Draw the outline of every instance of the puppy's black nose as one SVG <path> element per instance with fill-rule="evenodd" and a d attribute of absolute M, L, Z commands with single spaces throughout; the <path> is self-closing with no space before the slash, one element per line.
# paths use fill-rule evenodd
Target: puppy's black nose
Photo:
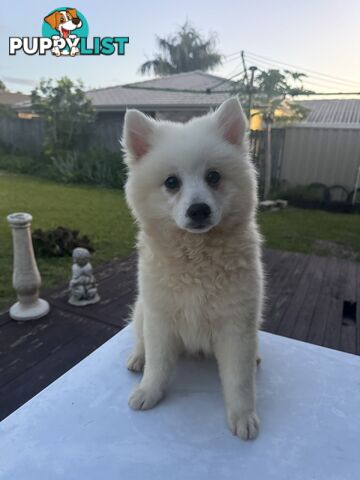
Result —
<path fill-rule="evenodd" d="M 211 214 L 211 210 L 209 206 L 205 203 L 195 203 L 190 206 L 187 211 L 186 214 L 193 222 L 200 223 L 204 222 Z"/>
<path fill-rule="evenodd" d="M 80 19 L 78 17 L 74 17 L 73 19 L 72 17 L 72 23 L 75 23 L 73 24 L 78 25 L 80 23 Z"/>

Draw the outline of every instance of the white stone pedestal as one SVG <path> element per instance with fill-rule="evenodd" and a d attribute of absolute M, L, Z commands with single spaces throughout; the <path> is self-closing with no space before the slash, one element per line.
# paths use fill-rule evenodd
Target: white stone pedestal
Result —
<path fill-rule="evenodd" d="M 12 229 L 14 266 L 13 275 L 13 285 L 18 297 L 18 302 L 11 307 L 9 313 L 12 319 L 19 321 L 27 321 L 41 318 L 49 312 L 49 305 L 47 301 L 39 298 L 39 290 L 41 283 L 41 277 L 36 262 L 34 254 L 31 236 L 31 228 L 32 216 L 27 213 L 14 213 L 7 216 L 7 219 Z"/>

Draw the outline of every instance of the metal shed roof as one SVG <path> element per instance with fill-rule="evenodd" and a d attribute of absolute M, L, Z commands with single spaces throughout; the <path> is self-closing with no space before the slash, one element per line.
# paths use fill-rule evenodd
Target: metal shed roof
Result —
<path fill-rule="evenodd" d="M 360 100 L 356 99 L 334 99 L 330 100 L 309 100 L 298 102 L 298 103 L 311 111 L 303 123 L 308 123 L 315 124 L 313 123 L 326 124 L 338 124 L 336 125 L 344 124 L 348 125 L 355 124 L 360 124 Z"/>

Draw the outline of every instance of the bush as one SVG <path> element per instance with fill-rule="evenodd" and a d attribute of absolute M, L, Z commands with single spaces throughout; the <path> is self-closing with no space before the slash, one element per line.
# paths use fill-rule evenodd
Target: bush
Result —
<path fill-rule="evenodd" d="M 302 201 L 315 204 L 319 206 L 323 205 L 327 200 L 327 189 L 325 185 L 319 184 L 313 184 L 306 186 L 297 186 L 289 188 L 283 192 L 283 197 L 290 202 Z"/>
<path fill-rule="evenodd" d="M 97 185 L 114 188 L 123 188 L 126 178 L 126 168 L 123 162 L 120 148 L 118 153 L 107 151 L 96 150 L 77 152 L 69 152 L 57 157 L 48 158 L 44 155 L 33 156 L 22 153 L 10 153 L 0 150 L 0 170 L 4 170 L 13 173 L 29 174 L 66 183 L 76 183 Z"/>
<path fill-rule="evenodd" d="M 86 248 L 91 252 L 95 251 L 87 236 L 81 236 L 78 230 L 71 230 L 60 226 L 53 230 L 44 231 L 40 229 L 36 229 L 32 234 L 32 238 L 35 252 L 37 256 L 47 256 L 56 257 L 71 256 L 74 249 L 78 247 Z"/>
<path fill-rule="evenodd" d="M 117 188 L 123 188 L 126 178 L 126 170 L 120 151 L 117 153 L 106 151 L 99 151 L 93 150 L 82 152 L 70 152 L 51 158 L 52 166 L 52 171 L 55 177 L 65 182 L 93 184 L 98 185 Z"/>
<path fill-rule="evenodd" d="M 2 151 L 0 154 L 0 170 L 4 170 L 10 172 L 15 173 L 36 174 L 38 167 L 36 159 L 28 155 L 24 154 L 14 153 L 10 153 Z"/>

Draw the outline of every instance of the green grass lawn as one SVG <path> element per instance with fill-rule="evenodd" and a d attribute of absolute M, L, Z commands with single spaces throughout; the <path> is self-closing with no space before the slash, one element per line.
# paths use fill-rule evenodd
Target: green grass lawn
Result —
<path fill-rule="evenodd" d="M 0 175 L 0 310 L 11 303 L 15 299 L 11 284 L 12 268 L 12 247 L 11 232 L 6 219 L 7 214 L 18 211 L 23 211 L 31 213 L 33 217 L 33 228 L 51 229 L 61 226 L 79 230 L 81 234 L 88 235 L 96 250 L 93 255 L 93 265 L 110 259 L 128 254 L 133 249 L 135 228 L 125 203 L 123 194 L 116 190 L 81 186 L 70 186 L 42 180 L 32 177 L 9 175 Z M 71 269 L 71 260 L 68 256 L 63 258 L 38 258 L 38 264 L 42 279 L 43 287 L 48 288 L 69 277 Z"/>
<path fill-rule="evenodd" d="M 282 211 L 274 212 L 262 212 L 259 216 L 261 229 L 266 241 L 266 246 L 276 249 L 318 254 L 328 256 L 335 256 L 360 261 L 360 214 L 354 214 L 332 213 L 319 210 L 309 210 L 290 207 Z"/>
<path fill-rule="evenodd" d="M 11 175 L 0 175 L 0 310 L 13 302 L 15 298 L 11 284 L 12 266 L 12 246 L 10 229 L 5 218 L 7 214 L 17 211 L 28 211 L 34 216 L 33 228 L 51 229 L 60 226 L 76 229 L 89 236 L 96 250 L 93 256 L 93 265 L 128 254 L 133 249 L 135 228 L 126 206 L 123 194 L 117 191 L 93 187 L 75 186 L 64 185 L 31 177 Z M 266 240 L 266 246 L 277 249 L 297 251 L 308 253 L 313 252 L 325 255 L 334 254 L 342 256 L 355 255 L 360 261 L 360 215 L 335 214 L 324 212 L 289 208 L 280 212 L 264 212 L 259 214 L 261 228 Z M 45 289 L 69 278 L 72 259 L 67 258 L 39 258 L 38 263 Z M 314 242 L 320 240 L 334 242 L 343 248 L 334 252 L 332 246 L 314 247 Z"/>

